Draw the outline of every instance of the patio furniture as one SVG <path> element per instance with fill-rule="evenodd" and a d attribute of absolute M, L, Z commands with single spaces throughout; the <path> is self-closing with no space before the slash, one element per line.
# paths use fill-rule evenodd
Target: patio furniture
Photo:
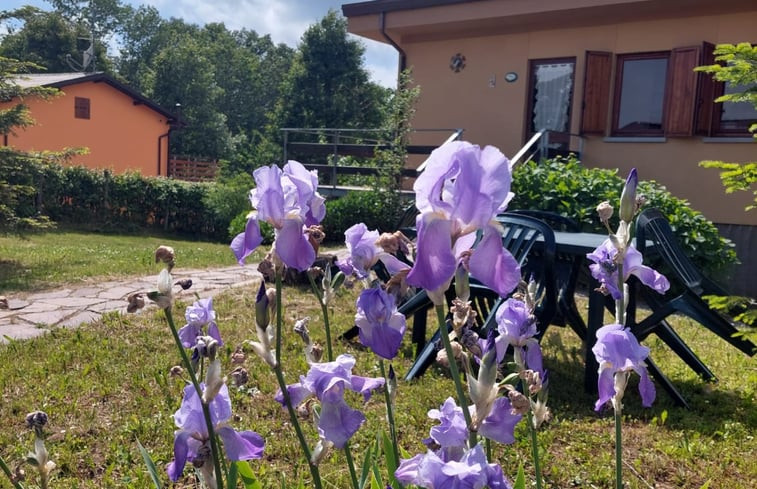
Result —
<path fill-rule="evenodd" d="M 503 246 L 508 249 L 521 266 L 522 276 L 533 276 L 539 285 L 540 296 L 543 291 L 543 299 L 535 312 L 539 325 L 548 325 L 555 315 L 557 293 L 554 276 L 555 239 L 551 228 L 541 220 L 529 216 L 505 213 L 496 217 L 504 229 L 502 236 Z M 495 317 L 496 311 L 504 299 L 473 278 L 471 278 L 471 301 L 477 309 L 480 329 L 479 334 L 484 337 L 490 329 L 496 326 Z M 405 380 L 410 380 L 423 374 L 436 358 L 437 343 L 441 338 L 441 330 L 437 329 L 432 338 L 421 350 L 411 368 L 405 376 Z M 433 307 L 424 290 L 417 295 L 418 299 L 409 301 L 415 306 L 429 308 Z M 421 335 L 425 338 L 425 324 L 422 332 L 418 324 L 414 322 L 412 335 Z M 455 295 L 452 287 L 452 293 L 447 295 L 449 300 Z M 424 294 L 427 302 L 423 303 Z M 447 329 L 451 326 L 448 322 Z"/>
<path fill-rule="evenodd" d="M 551 324 L 563 327 L 567 325 L 583 340 L 585 340 L 587 328 L 586 324 L 578 310 L 575 300 L 575 292 L 579 276 L 585 261 L 585 256 L 564 252 L 557 246 L 554 263 L 554 273 L 558 291 L 557 302 L 557 309 Z M 550 211 L 517 209 L 508 211 L 508 213 L 530 216 L 541 220 L 548 224 L 554 232 L 563 233 L 580 233 L 580 225 L 573 219 Z M 547 327 L 543 327 L 538 334 L 540 339 L 546 332 Z"/>
<path fill-rule="evenodd" d="M 655 333 L 696 372 L 708 380 L 716 380 L 715 376 L 689 348 L 678 335 L 666 319 L 674 313 L 683 314 L 695 320 L 735 347 L 748 355 L 753 356 L 757 350 L 752 342 L 736 335 L 738 331 L 732 322 L 710 308 L 701 297 L 705 295 L 728 295 L 727 291 L 704 275 L 687 256 L 675 237 L 665 216 L 657 208 L 644 210 L 639 216 L 636 223 L 637 249 L 644 255 L 650 242 L 654 244 L 655 254 L 666 267 L 673 290 L 662 296 L 644 287 L 638 287 L 641 296 L 652 311 L 652 314 L 636 323 L 635 308 L 630 308 L 628 321 L 634 333 L 640 340 Z"/>

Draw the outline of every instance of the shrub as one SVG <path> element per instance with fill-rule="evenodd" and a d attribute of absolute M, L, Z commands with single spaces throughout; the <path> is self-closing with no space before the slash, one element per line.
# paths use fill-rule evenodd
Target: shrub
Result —
<path fill-rule="evenodd" d="M 395 230 L 401 213 L 401 203 L 398 193 L 382 191 L 367 191 L 363 192 L 350 192 L 338 199 L 326 201 L 327 210 L 325 219 L 322 223 L 326 236 L 326 240 L 332 242 L 344 242 L 344 231 L 357 222 L 364 222 L 369 229 L 377 229 L 381 232 L 391 232 Z"/>
<path fill-rule="evenodd" d="M 516 195 L 508 207 L 512 209 L 537 209 L 551 211 L 577 220 L 585 231 L 605 232 L 597 217 L 595 207 L 602 201 L 617 202 L 624 182 L 615 170 L 591 169 L 582 166 L 576 158 L 570 157 L 543 161 L 539 163 L 528 162 L 514 171 L 512 187 Z M 686 201 L 672 196 L 665 187 L 653 181 L 642 181 L 639 186 L 639 193 L 646 197 L 648 205 L 658 208 L 666 215 L 681 244 L 695 263 L 709 274 L 718 274 L 724 272 L 728 265 L 738 263 L 732 242 L 719 235 L 716 227 L 700 213 L 691 209 Z"/>

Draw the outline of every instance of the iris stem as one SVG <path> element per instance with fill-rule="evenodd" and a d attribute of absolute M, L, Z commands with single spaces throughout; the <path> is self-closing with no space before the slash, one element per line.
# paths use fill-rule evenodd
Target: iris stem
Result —
<path fill-rule="evenodd" d="M 469 432 L 469 448 L 473 448 L 477 443 L 477 437 L 476 432 L 472 430 L 472 422 L 468 406 L 467 399 L 464 392 L 459 372 L 452 348 L 446 323 L 444 305 L 436 305 L 435 307 L 442 340 L 448 360 L 451 375 L 455 385 L 458 402 L 462 410 Z"/>
<path fill-rule="evenodd" d="M 289 413 L 291 422 L 294 428 L 313 479 L 313 484 L 316 489 L 321 489 L 322 485 L 318 468 L 312 461 L 310 450 L 299 423 L 297 415 L 291 401 L 284 377 L 281 365 L 282 331 L 282 280 L 280 271 L 277 270 L 275 276 L 276 298 L 276 344 L 275 355 L 276 365 L 273 369 L 282 393 L 283 402 Z"/>
<path fill-rule="evenodd" d="M 621 428 L 622 422 L 622 413 L 619 409 L 615 411 L 615 436 L 616 440 L 615 447 L 616 479 L 616 489 L 623 489 L 622 472 L 622 432 Z"/>
<path fill-rule="evenodd" d="M 389 391 L 389 385 L 390 379 L 387 377 L 383 358 L 379 362 L 381 374 L 385 380 L 385 387 L 384 391 L 386 407 L 391 439 L 392 439 L 394 455 L 395 460 L 399 461 L 398 444 L 397 440 L 396 429 L 391 398 Z"/>
<path fill-rule="evenodd" d="M 327 353 L 328 360 L 329 362 L 333 361 L 332 345 L 330 331 L 330 325 L 329 314 L 327 305 L 323 301 L 323 295 L 314 280 L 310 273 L 307 273 L 313 291 L 321 307 L 324 323 L 326 337 Z"/>
<path fill-rule="evenodd" d="M 209 407 L 206 403 L 201 401 L 201 405 L 205 422 L 207 427 L 216 477 L 216 482 L 218 487 L 224 487 L 223 482 L 223 476 L 220 464 L 220 453 L 214 428 L 210 414 Z M 180 339 L 172 316 L 172 312 L 170 307 L 164 309 L 164 313 L 185 367 L 190 377 L 192 384 L 201 400 L 202 400 L 202 390 L 190 361 Z"/>
<path fill-rule="evenodd" d="M 542 478 L 538 445 L 537 431 L 533 424 L 533 413 L 529 409 L 527 416 L 527 421 L 529 425 L 529 429 L 531 440 L 532 455 L 536 480 L 536 485 L 537 489 L 542 489 Z"/>
<path fill-rule="evenodd" d="M 360 489 L 355 468 L 348 441 L 345 445 L 344 450 L 349 470 L 353 488 L 356 489 Z"/>
<path fill-rule="evenodd" d="M 0 467 L 16 489 L 24 489 L 24 486 L 20 482 L 14 481 L 12 472 L 10 470 L 3 458 L 0 455 Z"/>

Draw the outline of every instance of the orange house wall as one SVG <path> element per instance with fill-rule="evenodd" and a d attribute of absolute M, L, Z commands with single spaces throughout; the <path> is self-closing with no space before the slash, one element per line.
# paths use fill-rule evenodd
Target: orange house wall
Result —
<path fill-rule="evenodd" d="M 729 14 L 608 24 L 588 27 L 563 28 L 489 36 L 406 42 L 400 42 L 421 92 L 413 124 L 415 128 L 460 127 L 465 129 L 464 138 L 475 143 L 497 145 L 506 155 L 513 156 L 525 141 L 525 125 L 529 59 L 576 57 L 576 67 L 573 94 L 571 132 L 579 133 L 583 92 L 584 58 L 586 50 L 608 51 L 616 54 L 663 50 L 700 44 L 704 41 L 715 43 L 757 42 L 757 8 L 753 11 Z M 705 142 L 702 137 L 668 138 L 665 143 L 607 143 L 603 137 L 586 137 L 582 157 L 585 165 L 619 169 L 623 176 L 633 167 L 638 167 L 642 179 L 662 182 L 676 196 L 689 200 L 692 206 L 714 222 L 757 225 L 757 214 L 744 212 L 751 199 L 750 193 L 725 194 L 716 171 L 700 168 L 699 161 L 709 159 L 744 162 L 757 160 L 757 143 Z M 461 52 L 466 58 L 466 68 L 458 73 L 449 70 L 450 57 Z M 513 71 L 520 76 L 515 83 L 505 83 L 503 74 Z M 393 13 L 387 15 L 387 31 L 391 34 L 392 20 Z M 492 76 L 495 80 L 494 88 L 488 86 Z"/>
<path fill-rule="evenodd" d="M 58 151 L 68 147 L 87 147 L 89 154 L 73 157 L 71 164 L 95 168 L 108 168 L 117 173 L 136 171 L 146 176 L 165 175 L 168 155 L 168 137 L 162 137 L 160 144 L 160 160 L 158 156 L 158 138 L 168 132 L 169 127 L 165 118 L 145 105 L 134 105 L 133 99 L 122 92 L 105 83 L 86 82 L 63 87 L 59 96 L 49 100 L 34 98 L 24 100 L 36 124 L 28 128 L 15 130 L 16 135 L 8 134 L 8 145 L 19 149 L 38 151 L 45 150 Z M 74 117 L 74 97 L 90 98 L 90 119 L 78 119 Z M 1 109 L 19 102 L 15 100 L 9 103 L 0 104 Z"/>

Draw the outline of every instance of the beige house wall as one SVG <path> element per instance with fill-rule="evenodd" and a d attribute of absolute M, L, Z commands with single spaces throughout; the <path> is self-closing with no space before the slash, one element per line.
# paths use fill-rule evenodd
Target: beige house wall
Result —
<path fill-rule="evenodd" d="M 406 55 L 406 62 L 421 90 L 413 125 L 418 128 L 456 127 L 465 129 L 464 138 L 475 143 L 497 145 L 506 155 L 513 156 L 525 142 L 529 60 L 574 57 L 576 61 L 570 131 L 578 134 L 580 129 L 586 51 L 607 51 L 615 54 L 666 51 L 679 47 L 701 46 L 702 42 L 717 43 L 757 42 L 757 2 L 726 0 L 722 2 L 637 0 L 544 0 L 524 1 L 514 0 L 470 2 L 413 10 L 397 10 L 386 12 L 383 17 L 384 32 L 398 44 Z M 719 223 L 757 225 L 757 212 L 746 213 L 743 208 L 752 201 L 749 193 L 725 194 L 716 171 L 699 168 L 699 161 L 709 159 L 741 162 L 757 160 L 757 143 L 697 136 L 676 138 L 669 137 L 663 142 L 649 143 L 597 136 L 584 136 L 582 160 L 588 166 L 615 168 L 624 176 L 633 166 L 638 168 L 642 179 L 662 182 L 676 196 L 686 199 L 709 219 Z M 350 31 L 372 38 L 386 41 L 381 32 L 381 15 L 349 17 Z M 449 67 L 451 57 L 458 53 L 465 55 L 466 67 L 456 74 Z M 508 71 L 518 73 L 518 80 L 508 84 L 503 78 Z"/>
<path fill-rule="evenodd" d="M 585 51 L 608 51 L 616 54 L 668 50 L 677 47 L 699 45 L 704 41 L 715 43 L 757 41 L 757 11 L 745 13 L 611 24 L 592 27 L 553 29 L 522 33 L 408 43 L 402 45 L 415 81 L 422 88 L 413 125 L 417 127 L 463 127 L 465 139 L 478 144 L 494 144 L 508 155 L 514 155 L 525 141 L 526 108 L 528 84 L 528 61 L 534 59 L 576 57 L 575 85 L 573 91 L 571 132 L 578 133 L 580 127 Z M 604 137 L 585 137 L 582 159 L 586 165 L 619 169 L 622 175 L 635 166 L 643 179 L 660 181 L 675 195 L 690 201 L 693 208 L 702 211 L 707 218 L 716 222 L 757 225 L 757 214 L 742 211 L 751 199 L 748 193 L 725 195 L 716 171 L 699 168 L 698 162 L 705 159 L 722 159 L 728 161 L 754 161 L 757 157 L 757 143 L 729 142 L 722 138 L 667 138 L 664 143 L 610 142 Z M 450 58 L 459 52 L 466 57 L 466 67 L 456 74 L 449 67 Z M 516 72 L 519 78 L 513 83 L 504 82 L 506 72 Z"/>

